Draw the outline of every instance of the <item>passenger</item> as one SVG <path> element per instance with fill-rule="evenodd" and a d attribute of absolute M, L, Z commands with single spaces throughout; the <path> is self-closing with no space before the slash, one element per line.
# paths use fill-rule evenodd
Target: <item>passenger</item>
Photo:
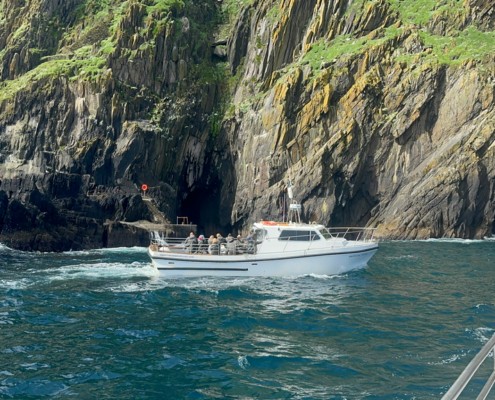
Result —
<path fill-rule="evenodd" d="M 219 244 L 217 239 L 212 236 L 211 244 L 209 244 L 208 250 L 209 254 L 214 255 L 218 255 L 219 253 Z M 210 240 L 209 241 L 210 243 Z"/>
<path fill-rule="evenodd" d="M 217 233 L 216 237 L 218 241 L 220 244 L 224 244 L 226 243 L 226 239 L 219 233 Z"/>
<path fill-rule="evenodd" d="M 226 239 L 226 244 L 227 254 L 230 255 L 235 255 L 236 253 L 236 243 L 234 237 L 229 233 Z"/>
<path fill-rule="evenodd" d="M 245 241 L 240 234 L 238 234 L 236 240 L 236 251 L 241 254 L 245 252 L 246 252 L 246 245 Z"/>
<path fill-rule="evenodd" d="M 218 243 L 218 254 L 225 254 L 226 252 L 226 244 L 227 242 L 225 238 L 219 233 L 218 232 L 216 236 Z"/>
<path fill-rule="evenodd" d="M 206 254 L 208 246 L 205 239 L 204 234 L 203 236 L 202 234 L 198 236 L 198 253 L 202 254 Z"/>
<path fill-rule="evenodd" d="M 186 252 L 191 253 L 197 249 L 197 244 L 198 242 L 194 232 L 190 232 L 190 234 L 188 238 L 186 238 L 185 243 Z"/>
<path fill-rule="evenodd" d="M 254 254 L 256 251 L 256 245 L 254 233 L 250 232 L 246 239 L 246 252 L 250 254 Z"/>

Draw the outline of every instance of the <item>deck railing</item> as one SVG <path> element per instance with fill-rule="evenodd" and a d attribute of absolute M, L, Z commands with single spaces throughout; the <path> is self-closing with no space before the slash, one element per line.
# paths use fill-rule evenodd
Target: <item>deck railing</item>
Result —
<path fill-rule="evenodd" d="M 442 398 L 442 400 L 454 400 L 458 398 L 469 383 L 479 368 L 490 355 L 494 358 L 494 362 L 493 371 L 476 399 L 479 400 L 483 400 L 487 398 L 490 393 L 495 381 L 495 334 L 482 348 L 476 356 L 472 360 L 463 371 L 451 387 Z"/>
<path fill-rule="evenodd" d="M 377 228 L 355 227 L 328 227 L 327 229 L 333 237 L 340 238 L 344 238 L 348 240 L 352 240 L 361 241 L 367 242 L 374 241 L 374 234 Z"/>
<path fill-rule="evenodd" d="M 208 240 L 206 239 L 202 242 L 188 242 L 186 238 L 182 238 L 164 237 L 157 232 L 151 232 L 151 245 L 155 247 L 157 251 L 168 251 L 181 253 L 221 255 L 226 254 L 230 255 L 241 254 L 254 254 L 256 251 L 256 247 L 254 242 L 242 241 L 235 240 L 231 242 L 227 242 L 208 244 Z"/>

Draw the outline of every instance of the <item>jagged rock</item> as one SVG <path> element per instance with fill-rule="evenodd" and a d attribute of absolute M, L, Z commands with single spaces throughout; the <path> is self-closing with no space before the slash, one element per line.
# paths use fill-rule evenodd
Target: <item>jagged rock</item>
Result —
<path fill-rule="evenodd" d="M 236 25 L 233 31 L 233 34 L 229 36 L 227 43 L 229 64 L 232 74 L 235 75 L 242 59 L 245 57 L 250 35 L 250 26 L 249 19 L 251 15 L 251 6 L 243 8 L 239 17 L 236 22 Z"/>
<path fill-rule="evenodd" d="M 152 220 L 153 217 L 150 212 L 147 206 L 143 201 L 141 195 L 134 195 L 128 199 L 124 199 L 125 203 L 122 205 L 123 211 L 123 215 L 122 220 L 128 222 L 133 222 L 144 219 L 148 220 Z"/>
<path fill-rule="evenodd" d="M 119 222 L 110 222 L 105 224 L 105 229 L 103 241 L 105 247 L 129 247 L 140 246 L 145 247 L 149 245 L 150 239 L 149 231 L 145 229 L 141 229 L 128 224 L 123 224 Z"/>
<path fill-rule="evenodd" d="M 19 66 L 20 57 L 19 53 L 15 53 L 9 66 L 9 77 L 13 80 L 16 76 L 18 72 Z"/>
<path fill-rule="evenodd" d="M 493 30 L 495 27 L 495 12 L 492 1 L 487 0 L 467 0 L 466 3 L 468 4 L 471 17 L 479 26 L 485 30 Z"/>

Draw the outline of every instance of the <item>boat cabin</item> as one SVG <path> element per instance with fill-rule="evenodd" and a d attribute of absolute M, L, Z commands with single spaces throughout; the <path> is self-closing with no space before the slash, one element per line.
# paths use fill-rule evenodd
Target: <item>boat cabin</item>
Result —
<path fill-rule="evenodd" d="M 253 225 L 253 230 L 258 244 L 266 240 L 275 240 L 279 242 L 305 242 L 324 241 L 335 238 L 329 231 L 327 228 L 319 224 L 307 224 L 301 223 L 297 224 L 268 221 L 262 221 Z"/>

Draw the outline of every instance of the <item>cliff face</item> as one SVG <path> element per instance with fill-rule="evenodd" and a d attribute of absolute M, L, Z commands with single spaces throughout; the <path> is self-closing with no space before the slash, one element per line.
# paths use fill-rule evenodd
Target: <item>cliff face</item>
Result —
<path fill-rule="evenodd" d="M 367 224 L 378 227 L 380 236 L 399 238 L 452 237 L 483 237 L 494 232 L 494 169 L 495 163 L 494 60 L 488 49 L 493 49 L 493 17 L 488 2 L 465 2 L 454 10 L 440 7 L 422 26 L 407 22 L 406 11 L 393 2 L 381 1 L 368 2 L 348 8 L 347 2 L 315 1 L 304 3 L 304 12 L 300 2 L 282 1 L 271 6 L 278 8 L 279 18 L 267 29 L 273 8 L 254 7 L 249 21 L 251 33 L 243 76 L 234 98 L 237 105 L 228 134 L 235 138 L 238 170 L 238 185 L 234 210 L 240 223 L 247 217 L 278 216 L 284 177 L 288 179 L 286 157 L 290 159 L 290 171 L 307 218 L 339 225 Z M 242 103 L 250 96 L 254 97 L 246 112 L 242 112 Z"/>
<path fill-rule="evenodd" d="M 207 82 L 204 77 L 212 65 L 208 28 L 218 13 L 213 2 L 199 4 L 176 2 L 114 2 L 110 4 L 90 1 L 58 2 L 54 0 L 2 2 L 1 40 L 4 78 L 0 91 L 0 197 L 3 206 L 0 215 L 1 240 L 12 246 L 27 249 L 54 250 L 105 246 L 108 240 L 105 222 L 130 221 L 153 218 L 141 198 L 140 186 L 145 183 L 149 186 L 148 197 L 153 197 L 166 217 L 174 222 L 183 194 L 199 182 L 207 181 L 204 171 L 209 166 L 208 152 L 210 137 L 208 116 L 217 102 L 218 84 L 214 78 Z M 34 26 L 43 26 L 43 33 L 30 31 Z M 198 26 L 206 31 L 199 36 Z M 36 52 L 40 56 L 35 58 L 28 56 Z M 203 75 L 197 76 L 204 63 Z"/>
<path fill-rule="evenodd" d="M 105 3 L 89 0 L 20 0 L 0 2 L 0 58 L 2 62 L 0 93 L 0 240 L 17 248 L 48 250 L 106 246 L 111 222 L 154 218 L 138 190 L 143 182 L 150 187 L 148 193 L 169 221 L 186 214 L 207 233 L 214 229 L 245 229 L 253 220 L 281 217 L 286 182 L 291 178 L 305 218 L 335 225 L 375 225 L 383 238 L 484 237 L 495 232 L 494 17 L 489 0 L 425 2 L 417 10 L 414 2 L 313 0 L 245 1 L 239 10 L 234 1 L 110 1 Z"/>

